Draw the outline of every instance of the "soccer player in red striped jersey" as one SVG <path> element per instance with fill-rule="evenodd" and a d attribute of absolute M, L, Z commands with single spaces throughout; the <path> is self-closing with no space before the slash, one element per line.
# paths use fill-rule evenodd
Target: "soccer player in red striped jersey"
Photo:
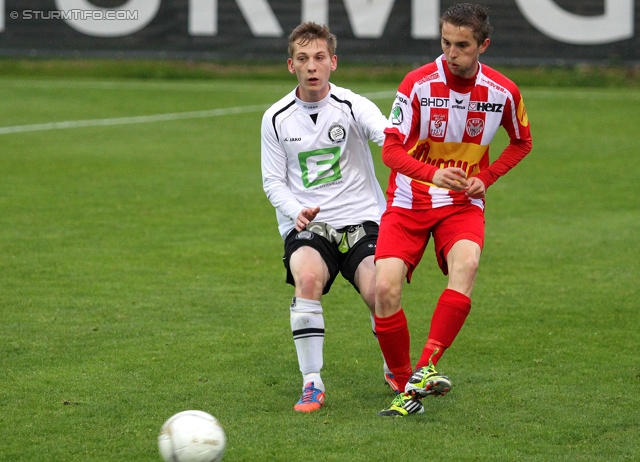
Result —
<path fill-rule="evenodd" d="M 428 395 L 444 395 L 451 387 L 451 379 L 435 370 L 439 359 L 459 333 L 471 309 L 471 297 L 484 240 L 484 210 L 486 189 L 518 163 L 531 151 L 532 144 L 528 118 L 522 97 L 516 85 L 504 75 L 478 61 L 489 45 L 491 28 L 487 9 L 477 4 L 463 3 L 452 6 L 440 17 L 442 55 L 434 61 L 408 73 L 400 85 L 393 105 L 382 153 L 383 161 L 391 170 L 387 191 L 387 207 L 381 220 L 376 256 L 376 331 L 387 364 L 404 393 L 397 396 L 389 408 L 378 413 L 383 416 L 404 416 L 425 411 L 420 399 Z M 408 323 L 401 305 L 403 281 L 410 282 L 413 271 L 420 261 L 432 237 L 437 261 L 443 273 L 448 276 L 448 285 L 437 301 L 424 349 L 414 368 L 411 361 Z M 501 125 L 509 135 L 509 144 L 492 163 L 489 156 L 489 144 Z"/>

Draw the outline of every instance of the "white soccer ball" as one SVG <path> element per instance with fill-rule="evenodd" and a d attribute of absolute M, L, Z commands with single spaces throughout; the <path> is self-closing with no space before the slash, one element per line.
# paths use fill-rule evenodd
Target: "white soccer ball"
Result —
<path fill-rule="evenodd" d="M 176 414 L 169 418 L 162 427 L 158 439 L 159 450 L 164 462 L 217 462 L 222 460 L 226 446 L 226 435 L 222 427 L 216 418 L 206 412 L 195 410 L 188 410 Z"/>

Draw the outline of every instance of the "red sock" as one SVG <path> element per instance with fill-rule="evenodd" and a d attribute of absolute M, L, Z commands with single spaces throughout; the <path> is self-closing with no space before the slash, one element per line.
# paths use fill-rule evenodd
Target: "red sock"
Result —
<path fill-rule="evenodd" d="M 435 366 L 440 358 L 443 354 L 447 347 L 436 341 L 430 338 L 429 338 L 425 344 L 423 351 L 419 360 L 416 366 L 416 369 L 429 365 L 430 359 L 432 363 Z"/>
<path fill-rule="evenodd" d="M 398 312 L 388 317 L 381 318 L 374 315 L 375 323 L 375 327 L 380 347 L 389 369 L 393 373 L 400 390 L 404 390 L 406 384 L 412 373 L 412 369 L 410 357 L 410 338 L 407 321 L 403 310 L 401 308 Z"/>
<path fill-rule="evenodd" d="M 431 325 L 428 338 L 420 358 L 417 364 L 416 369 L 421 367 L 428 366 L 430 358 L 435 366 L 447 347 L 450 347 L 462 327 L 471 308 L 471 299 L 465 295 L 456 291 L 449 289 L 445 289 L 438 301 L 431 321 Z"/>

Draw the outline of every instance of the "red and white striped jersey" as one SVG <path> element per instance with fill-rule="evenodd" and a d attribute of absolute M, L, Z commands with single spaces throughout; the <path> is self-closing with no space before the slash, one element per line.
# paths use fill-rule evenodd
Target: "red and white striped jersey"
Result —
<path fill-rule="evenodd" d="M 388 204 L 410 209 L 429 209 L 453 204 L 472 203 L 484 209 L 484 199 L 470 199 L 465 193 L 437 187 L 422 178 L 417 179 L 416 168 L 426 170 L 414 161 L 407 163 L 407 154 L 420 163 L 427 164 L 438 168 L 459 167 L 466 171 L 467 177 L 476 176 L 481 179 L 487 188 L 514 166 L 531 150 L 531 138 L 527 113 L 520 93 L 516 85 L 503 75 L 487 66 L 481 64 L 475 79 L 463 79 L 450 73 L 443 56 L 409 73 L 400 84 L 392 109 L 383 156 L 406 156 L 393 162 L 384 161 L 392 168 L 387 193 Z M 504 127 L 511 141 L 495 162 L 489 163 L 489 145 L 500 126 Z M 400 144 L 403 149 L 386 149 L 388 144 Z M 397 168 L 398 163 L 410 164 L 411 168 Z"/>

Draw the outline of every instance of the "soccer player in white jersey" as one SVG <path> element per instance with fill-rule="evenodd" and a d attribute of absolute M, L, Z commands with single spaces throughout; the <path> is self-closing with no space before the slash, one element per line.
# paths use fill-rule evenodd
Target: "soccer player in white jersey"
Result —
<path fill-rule="evenodd" d="M 279 231 L 284 241 L 284 263 L 287 274 L 286 281 L 296 287 L 290 309 L 290 322 L 300 369 L 303 376 L 302 395 L 294 407 L 295 411 L 312 412 L 324 406 L 325 388 L 320 373 L 323 363 L 323 347 L 325 328 L 321 298 L 328 291 L 339 272 L 358 290 L 369 309 L 374 331 L 375 275 L 374 257 L 380 217 L 385 208 L 385 199 L 375 175 L 369 140 L 382 146 L 387 119 L 375 104 L 363 97 L 329 82 L 330 75 L 337 67 L 336 38 L 327 27 L 313 23 L 302 23 L 289 36 L 288 71 L 297 76 L 298 86 L 267 110 L 262 118 L 261 137 L 261 163 L 264 192 L 276 210 Z M 385 372 L 385 381 L 397 391 L 393 377 Z"/>
<path fill-rule="evenodd" d="M 440 18 L 442 55 L 434 61 L 408 73 L 398 88 L 382 153 L 383 160 L 391 169 L 387 195 L 387 208 L 381 220 L 376 255 L 376 307 L 375 324 L 379 342 L 388 366 L 404 393 L 398 394 L 390 406 L 377 414 L 384 416 L 404 416 L 425 411 L 420 398 L 429 395 L 443 395 L 451 389 L 451 379 L 435 370 L 435 365 L 460 331 L 471 308 L 471 297 L 484 239 L 484 205 L 486 189 L 517 164 L 530 152 L 532 144 L 527 113 L 518 87 L 503 75 L 478 61 L 489 45 L 490 28 L 487 9 L 476 4 L 464 3 L 452 6 Z M 416 367 L 412 369 L 408 324 L 401 305 L 401 296 L 404 279 L 410 282 L 412 273 L 422 258 L 430 237 L 433 237 L 436 257 L 443 274 L 448 275 L 448 285 L 439 298 L 432 316 L 427 340 Z M 489 158 L 489 143 L 501 125 L 509 135 L 509 144 L 492 163 Z"/>

